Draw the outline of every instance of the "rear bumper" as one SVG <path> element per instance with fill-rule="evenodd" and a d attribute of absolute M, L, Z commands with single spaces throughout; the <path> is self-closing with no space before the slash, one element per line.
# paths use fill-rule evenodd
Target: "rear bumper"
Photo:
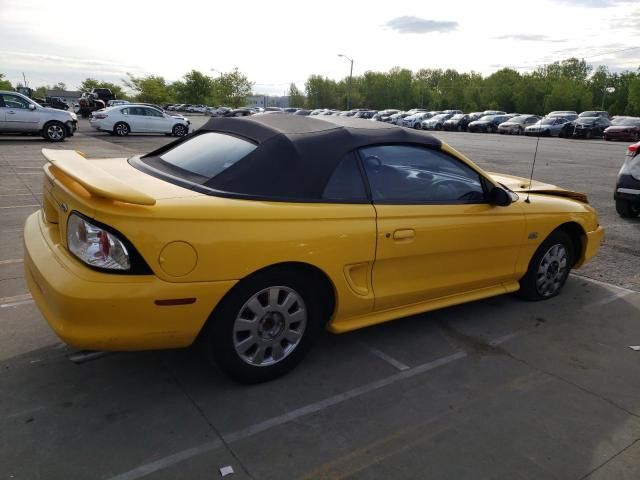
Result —
<path fill-rule="evenodd" d="M 614 200 L 626 200 L 640 205 L 640 181 L 627 174 L 620 174 L 618 177 L 614 194 Z"/>
<path fill-rule="evenodd" d="M 192 343 L 216 305 L 235 283 L 235 281 L 180 283 L 165 282 L 153 275 L 115 275 L 91 271 L 74 258 L 57 242 L 57 226 L 43 222 L 42 213 L 38 211 L 27 218 L 24 230 L 25 256 L 24 260 L 25 276 L 28 287 L 39 309 L 51 327 L 63 341 L 78 349 L 105 350 L 140 350 L 185 347 Z M 155 300 L 195 298 L 194 303 L 183 305 L 157 306 Z M 82 269 L 82 277 L 77 274 Z"/>

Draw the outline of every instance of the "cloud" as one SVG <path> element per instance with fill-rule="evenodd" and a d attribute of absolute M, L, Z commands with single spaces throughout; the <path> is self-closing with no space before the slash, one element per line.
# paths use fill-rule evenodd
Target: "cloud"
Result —
<path fill-rule="evenodd" d="M 495 37 L 492 37 L 493 39 L 502 40 L 532 41 L 541 41 L 557 43 L 567 41 L 564 39 L 552 39 L 546 35 L 536 34 L 508 34 Z"/>
<path fill-rule="evenodd" d="M 620 29 L 629 29 L 635 31 L 640 30 L 640 9 L 636 9 L 636 10 L 626 16 L 617 18 L 611 25 L 613 28 Z"/>
<path fill-rule="evenodd" d="M 385 26 L 402 34 L 421 34 L 435 32 L 439 32 L 441 33 L 455 30 L 458 26 L 458 22 L 448 21 L 429 20 L 413 16 L 401 16 L 388 21 Z"/>
<path fill-rule="evenodd" d="M 627 3 L 628 0 L 556 0 L 557 3 L 565 4 L 571 6 L 579 6 L 589 8 L 603 8 L 612 7 L 622 3 Z"/>

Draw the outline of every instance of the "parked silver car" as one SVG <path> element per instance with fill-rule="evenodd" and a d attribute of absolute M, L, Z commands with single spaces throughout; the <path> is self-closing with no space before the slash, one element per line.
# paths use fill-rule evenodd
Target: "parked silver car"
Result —
<path fill-rule="evenodd" d="M 0 133 L 24 133 L 39 134 L 49 141 L 56 142 L 63 141 L 67 136 L 72 136 L 77 128 L 77 118 L 75 113 L 56 109 L 43 107 L 31 99 L 19 93 L 10 91 L 0 91 Z"/>
<path fill-rule="evenodd" d="M 543 136 L 556 136 L 560 137 L 567 136 L 567 130 L 571 123 L 568 119 L 561 117 L 553 117 L 549 118 L 545 118 L 532 125 L 525 128 L 524 135 Z"/>

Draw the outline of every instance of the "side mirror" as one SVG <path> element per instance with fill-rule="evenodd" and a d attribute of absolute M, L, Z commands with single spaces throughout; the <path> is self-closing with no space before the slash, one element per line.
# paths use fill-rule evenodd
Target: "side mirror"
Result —
<path fill-rule="evenodd" d="M 30 103 L 28 107 L 31 110 L 35 110 L 36 108 L 36 106 L 34 104 Z"/>
<path fill-rule="evenodd" d="M 502 206 L 509 206 L 512 202 L 511 196 L 504 189 L 497 187 L 493 187 L 489 193 L 489 202 L 491 205 Z"/>

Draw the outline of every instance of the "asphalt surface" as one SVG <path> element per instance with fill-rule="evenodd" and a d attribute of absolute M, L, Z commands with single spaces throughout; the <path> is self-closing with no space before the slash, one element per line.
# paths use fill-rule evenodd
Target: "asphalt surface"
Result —
<path fill-rule="evenodd" d="M 640 352 L 628 347 L 640 344 L 640 303 L 639 248 L 640 222 L 618 218 L 612 200 L 615 177 L 624 157 L 626 143 L 541 139 L 538 152 L 535 178 L 587 193 L 607 231 L 605 243 L 595 260 L 571 276 L 561 297 L 531 304 L 507 295 L 409 318 L 339 336 L 326 334 L 298 369 L 280 380 L 257 386 L 239 386 L 206 365 L 194 349 L 114 354 L 77 366 L 66 358 L 74 351 L 58 341 L 29 297 L 22 275 L 22 226 L 26 216 L 40 207 L 43 158 L 39 151 L 53 146 L 35 137 L 0 137 L 0 458 L 0 479 L 220 479 L 220 467 L 231 466 L 235 472 L 230 478 L 279 479 L 311 478 L 402 479 L 640 479 Z M 484 134 L 438 133 L 440 137 L 490 171 L 528 176 L 537 139 Z M 80 133 L 56 148 L 77 148 L 91 157 L 125 156 L 150 150 L 172 139 L 163 136 L 135 135 L 122 139 L 90 131 L 87 122 L 82 120 Z M 205 119 L 193 116 L 197 127 Z"/>

